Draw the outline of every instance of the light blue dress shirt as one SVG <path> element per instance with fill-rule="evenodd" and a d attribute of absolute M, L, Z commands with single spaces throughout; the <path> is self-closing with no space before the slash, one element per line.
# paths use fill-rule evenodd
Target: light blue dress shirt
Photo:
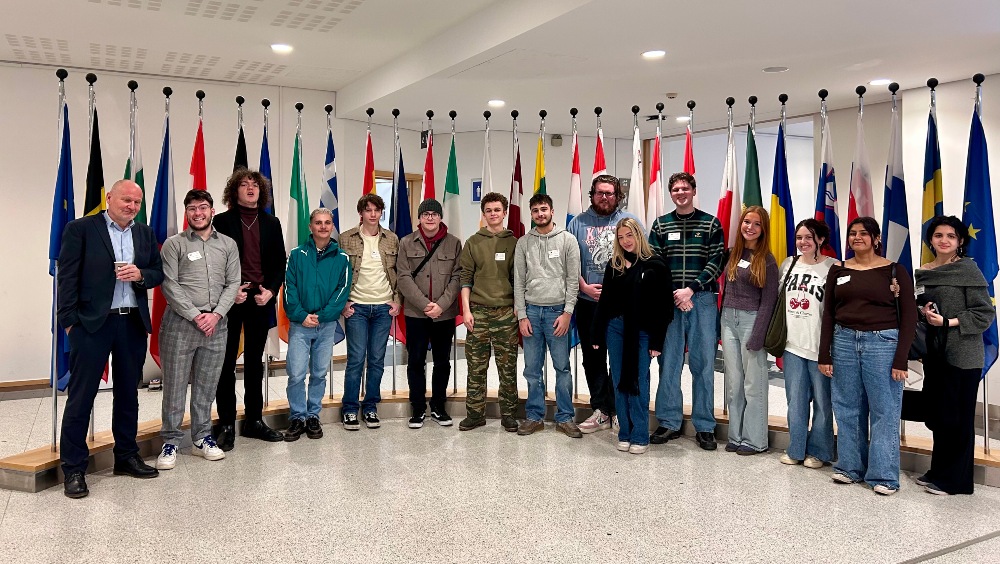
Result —
<path fill-rule="evenodd" d="M 129 264 L 134 264 L 134 249 L 132 231 L 135 222 L 131 221 L 124 229 L 111 219 L 107 212 L 103 212 L 114 253 L 116 262 L 125 262 Z M 137 301 L 130 282 L 116 280 L 114 293 L 111 305 L 112 309 L 124 307 L 137 307 Z"/>

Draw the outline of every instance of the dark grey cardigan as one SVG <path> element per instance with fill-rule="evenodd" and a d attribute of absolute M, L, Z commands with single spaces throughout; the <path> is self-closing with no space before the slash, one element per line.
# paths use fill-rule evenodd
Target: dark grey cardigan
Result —
<path fill-rule="evenodd" d="M 946 362 L 957 369 L 983 368 L 984 350 L 982 335 L 992 323 L 996 314 L 987 287 L 987 283 L 974 261 L 966 257 L 955 262 L 943 265 L 932 270 L 918 269 L 915 273 L 915 288 L 918 293 L 923 289 L 923 293 L 918 296 L 918 303 L 935 302 L 945 319 L 954 318 L 959 319 L 959 326 L 948 328 L 946 351 Z"/>

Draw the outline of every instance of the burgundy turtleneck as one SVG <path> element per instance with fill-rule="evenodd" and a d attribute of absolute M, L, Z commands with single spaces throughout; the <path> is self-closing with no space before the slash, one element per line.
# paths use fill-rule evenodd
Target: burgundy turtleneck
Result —
<path fill-rule="evenodd" d="M 238 204 L 238 209 L 241 221 L 241 232 L 243 236 L 243 248 L 240 258 L 242 275 L 242 281 L 257 284 L 263 283 L 263 273 L 261 255 L 261 244 L 259 216 L 261 212 L 256 208 L 248 208 Z"/>

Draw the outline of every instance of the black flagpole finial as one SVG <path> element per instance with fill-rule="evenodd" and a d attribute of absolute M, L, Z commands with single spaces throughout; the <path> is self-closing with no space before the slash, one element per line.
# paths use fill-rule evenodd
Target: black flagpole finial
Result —
<path fill-rule="evenodd" d="M 64 81 L 68 76 L 68 72 L 65 68 L 61 68 L 56 71 L 56 76 L 58 77 L 60 81 Z"/>
<path fill-rule="evenodd" d="M 457 116 L 457 111 L 453 110 L 449 111 L 449 117 L 453 120 L 455 120 Z"/>
<path fill-rule="evenodd" d="M 427 110 L 425 113 L 425 115 L 429 118 L 427 119 L 432 119 L 434 115 L 434 114 L 433 110 Z"/>
<path fill-rule="evenodd" d="M 367 107 L 366 113 L 369 117 L 373 116 L 374 112 L 375 112 L 374 108 L 370 107 L 368 109 Z"/>
<path fill-rule="evenodd" d="M 163 94 L 168 98 L 172 95 L 173 92 L 171 87 L 167 86 L 162 89 Z"/>
<path fill-rule="evenodd" d="M 658 102 L 655 106 L 658 112 L 662 112 L 665 107 L 665 104 L 661 102 Z"/>
<path fill-rule="evenodd" d="M 86 76 L 86 80 L 89 84 L 93 85 L 97 80 L 97 78 L 96 74 L 92 73 L 88 73 Z"/>
<path fill-rule="evenodd" d="M 778 96 L 778 98 L 779 102 L 783 105 L 785 105 L 788 99 L 788 95 L 784 93 L 783 93 Z"/>
<path fill-rule="evenodd" d="M 235 100 L 238 105 L 241 106 L 244 104 L 245 100 L 246 99 L 242 96 L 237 96 Z"/>
<path fill-rule="evenodd" d="M 859 85 L 855 90 L 856 93 L 859 97 L 863 97 L 866 92 L 866 87 L 862 85 Z"/>
<path fill-rule="evenodd" d="M 260 102 L 265 109 L 268 108 L 271 103 L 269 99 L 265 98 Z"/>
<path fill-rule="evenodd" d="M 981 85 L 985 80 L 985 75 L 981 73 L 978 73 L 973 76 L 972 80 L 977 86 L 981 86 Z"/>
<path fill-rule="evenodd" d="M 823 102 L 827 98 L 829 94 L 828 90 L 824 89 L 822 89 L 818 91 L 818 95 L 821 99 Z"/>
<path fill-rule="evenodd" d="M 518 110 L 514 109 L 516 110 L 512 110 L 510 116 L 511 114 L 512 118 L 516 120 L 519 114 Z"/>
<path fill-rule="evenodd" d="M 733 97 L 727 97 L 726 102 L 727 105 L 730 109 L 735 103 L 735 98 Z M 658 109 L 660 109 L 660 105 L 658 105 Z"/>
<path fill-rule="evenodd" d="M 196 93 L 196 97 L 200 100 L 202 100 L 206 97 L 206 93 L 202 90 L 198 90 Z"/>
<path fill-rule="evenodd" d="M 333 106 L 329 104 L 324 107 L 324 108 L 326 112 L 328 115 L 332 113 L 333 109 Z"/>
<path fill-rule="evenodd" d="M 638 105 L 633 105 L 631 108 L 631 110 L 635 117 L 639 113 L 640 109 Z"/>
<path fill-rule="evenodd" d="M 486 120 L 489 120 L 492 114 L 489 110 L 487 110 L 483 112 L 483 115 Z"/>
<path fill-rule="evenodd" d="M 889 91 L 893 94 L 895 95 L 897 91 L 898 91 L 900 87 L 898 83 L 894 82 L 888 86 Z"/>
<path fill-rule="evenodd" d="M 138 89 L 138 82 L 134 80 L 130 80 L 127 84 L 128 88 L 133 92 Z"/>
<path fill-rule="evenodd" d="M 297 103 L 296 103 L 294 107 L 295 107 L 297 111 L 301 113 L 304 107 L 304 104 L 300 102 L 299 102 Z"/>
<path fill-rule="evenodd" d="M 926 83 L 926 84 L 931 90 L 935 90 L 939 83 L 938 79 L 934 78 L 929 78 Z"/>
<path fill-rule="evenodd" d="M 570 109 L 570 112 L 571 116 L 575 118 L 576 117 L 578 113 L 578 109 L 574 107 Z"/>
<path fill-rule="evenodd" d="M 398 117 L 400 114 L 400 112 L 398 108 L 394 108 L 391 112 L 394 118 L 398 118 Z"/>
<path fill-rule="evenodd" d="M 547 111 L 543 109 L 539 111 L 539 115 L 542 120 L 544 120 L 545 119 L 547 115 Z"/>
<path fill-rule="evenodd" d="M 693 110 L 695 108 L 696 104 L 694 100 L 690 100 L 687 102 L 687 106 L 689 110 Z"/>
<path fill-rule="evenodd" d="M 600 117 L 603 111 L 603 109 L 599 106 L 597 107 L 595 107 L 594 111 L 597 116 Z"/>
<path fill-rule="evenodd" d="M 757 96 L 755 96 L 751 95 L 748 99 L 748 101 L 751 106 L 755 106 L 758 101 L 758 100 Z"/>

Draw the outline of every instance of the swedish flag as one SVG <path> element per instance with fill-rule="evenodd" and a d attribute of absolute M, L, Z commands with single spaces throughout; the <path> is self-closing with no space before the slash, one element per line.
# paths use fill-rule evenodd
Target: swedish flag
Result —
<path fill-rule="evenodd" d="M 941 160 L 937 128 L 935 108 L 932 106 L 929 112 L 926 143 L 925 148 L 924 179 L 924 187 L 922 196 L 921 259 L 921 263 L 927 263 L 934 259 L 933 253 L 925 240 L 926 232 L 930 222 L 934 217 L 943 215 L 943 198 Z"/>

